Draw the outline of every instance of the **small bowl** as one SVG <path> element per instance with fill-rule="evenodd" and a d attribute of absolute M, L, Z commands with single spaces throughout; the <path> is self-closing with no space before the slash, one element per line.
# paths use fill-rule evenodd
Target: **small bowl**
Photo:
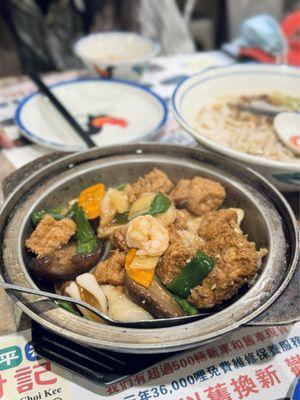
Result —
<path fill-rule="evenodd" d="M 175 117 L 181 126 L 188 132 L 202 145 L 225 156 L 239 161 L 251 167 L 259 172 L 263 175 L 280 190 L 290 192 L 299 190 L 300 184 L 300 161 L 278 161 L 262 157 L 255 156 L 237 151 L 231 148 L 208 139 L 200 129 L 196 127 L 196 117 L 201 108 L 207 104 L 215 101 L 219 96 L 228 95 L 250 94 L 279 91 L 294 96 L 299 96 L 300 82 L 300 70 L 291 67 L 281 66 L 259 65 L 237 65 L 208 69 L 203 72 L 193 76 L 180 83 L 173 94 L 172 104 Z"/>
<path fill-rule="evenodd" d="M 92 74 L 108 78 L 114 78 L 125 79 L 135 81 L 140 79 L 150 60 L 156 56 L 160 49 L 158 44 L 145 37 L 134 33 L 118 32 L 108 32 L 104 33 L 97 33 L 86 36 L 77 41 L 74 46 L 74 52 L 81 60 Z"/>

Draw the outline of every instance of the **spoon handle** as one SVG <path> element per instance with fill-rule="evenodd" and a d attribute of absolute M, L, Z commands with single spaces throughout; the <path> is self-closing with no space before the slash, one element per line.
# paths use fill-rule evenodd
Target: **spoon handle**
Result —
<path fill-rule="evenodd" d="M 53 299 L 56 300 L 66 301 L 83 307 L 87 309 L 95 314 L 107 322 L 111 324 L 114 322 L 106 315 L 94 307 L 83 301 L 71 297 L 60 295 L 54 293 L 42 291 L 38 289 L 24 287 L 12 284 L 6 282 L 0 281 L 0 288 L 7 290 L 11 290 L 26 293 Z"/>
<path fill-rule="evenodd" d="M 249 105 L 244 106 L 242 105 L 238 105 L 238 109 L 241 111 L 249 112 L 249 113 L 258 115 L 269 116 L 275 117 L 276 115 L 280 113 L 280 111 L 270 110 L 268 110 L 253 106 Z"/>
<path fill-rule="evenodd" d="M 60 300 L 69 302 L 83 307 L 89 310 L 109 324 L 109 325 L 122 327 L 141 328 L 159 328 L 173 326 L 180 324 L 194 321 L 199 318 L 204 317 L 211 315 L 211 313 L 200 313 L 196 315 L 182 317 L 178 317 L 162 319 L 145 320 L 131 321 L 124 321 L 114 320 L 109 317 L 105 314 L 100 311 L 87 303 L 77 299 L 71 297 L 60 295 L 54 293 L 42 291 L 38 289 L 31 288 L 19 286 L 14 284 L 7 283 L 0 280 L 0 288 L 31 294 L 48 298 L 56 300 Z"/>

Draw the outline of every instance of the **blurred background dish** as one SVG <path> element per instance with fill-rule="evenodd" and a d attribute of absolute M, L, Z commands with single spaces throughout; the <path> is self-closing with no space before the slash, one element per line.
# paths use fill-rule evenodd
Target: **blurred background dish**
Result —
<path fill-rule="evenodd" d="M 254 114 L 248 112 L 240 111 L 240 105 L 251 97 L 270 99 L 277 98 L 287 104 L 287 100 L 299 101 L 300 79 L 300 71 L 286 66 L 236 65 L 207 70 L 186 80 L 180 84 L 175 91 L 172 100 L 175 117 L 184 129 L 192 134 L 194 138 L 204 146 L 229 157 L 243 162 L 265 175 L 278 189 L 286 191 L 297 191 L 300 183 L 300 158 L 294 155 L 291 150 L 283 145 L 277 137 L 273 125 L 273 117 Z"/>
<path fill-rule="evenodd" d="M 59 82 L 51 86 L 53 93 L 92 138 L 95 143 L 100 146 L 150 139 L 159 131 L 166 122 L 167 110 L 165 103 L 158 95 L 141 86 L 124 81 L 90 78 Z M 23 134 L 32 141 L 49 148 L 62 151 L 80 151 L 86 148 L 81 139 L 45 97 L 38 92 L 35 92 L 23 99 L 16 112 L 15 122 Z"/>
<path fill-rule="evenodd" d="M 77 55 L 92 74 L 110 78 L 119 78 L 131 80 L 138 80 L 141 76 L 149 61 L 155 57 L 159 51 L 159 45 L 147 38 L 134 33 L 118 32 L 108 32 L 106 33 L 99 33 L 91 34 L 82 38 L 75 44 L 74 49 L 75 54 Z"/>

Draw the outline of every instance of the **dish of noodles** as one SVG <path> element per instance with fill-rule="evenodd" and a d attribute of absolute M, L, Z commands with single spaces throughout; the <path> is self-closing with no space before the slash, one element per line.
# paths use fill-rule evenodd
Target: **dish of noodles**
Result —
<path fill-rule="evenodd" d="M 78 196 L 62 207 L 50 210 L 35 210 L 31 216 L 33 230 L 24 242 L 30 257 L 28 268 L 40 282 L 51 286 L 57 293 L 80 299 L 94 306 L 115 320 L 124 321 L 134 321 L 195 315 L 201 310 L 216 311 L 229 300 L 234 300 L 242 290 L 253 284 L 262 264 L 262 258 L 269 252 L 264 248 L 258 249 L 240 226 L 245 211 L 237 208 L 224 208 L 223 203 L 226 197 L 225 189 L 219 182 L 199 176 L 174 182 L 161 170 L 155 168 L 134 182 L 121 184 L 115 187 L 106 187 L 100 182 L 81 191 Z M 61 307 L 89 319 L 104 322 L 91 312 L 67 302 L 60 302 Z"/>
<path fill-rule="evenodd" d="M 288 96 L 280 92 L 273 92 L 275 93 L 248 95 L 236 95 L 220 96 L 213 102 L 203 106 L 197 115 L 195 128 L 202 134 L 209 139 L 220 144 L 238 151 L 252 155 L 271 159 L 279 161 L 285 161 L 300 162 L 300 157 L 297 156 L 279 140 L 273 126 L 274 117 L 270 116 L 262 115 L 242 110 L 253 102 L 263 102 L 272 107 L 279 107 L 287 111 L 296 111 L 300 109 L 300 98 Z"/>

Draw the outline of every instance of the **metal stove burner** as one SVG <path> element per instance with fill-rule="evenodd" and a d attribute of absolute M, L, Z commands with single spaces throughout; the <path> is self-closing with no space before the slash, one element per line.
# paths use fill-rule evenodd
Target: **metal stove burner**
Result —
<path fill-rule="evenodd" d="M 147 354 L 136 354 L 120 353 L 99 349 L 76 343 L 65 338 L 50 331 L 33 321 L 32 322 L 32 341 L 34 349 L 38 354 L 83 377 L 95 382 L 99 385 L 106 386 L 113 384 L 117 382 L 173 355 L 179 353 Z"/>

